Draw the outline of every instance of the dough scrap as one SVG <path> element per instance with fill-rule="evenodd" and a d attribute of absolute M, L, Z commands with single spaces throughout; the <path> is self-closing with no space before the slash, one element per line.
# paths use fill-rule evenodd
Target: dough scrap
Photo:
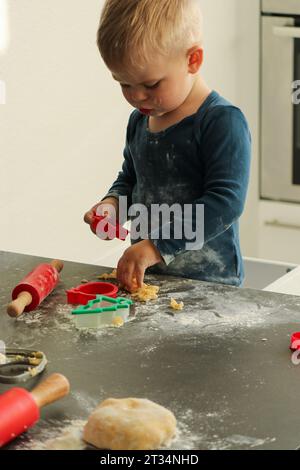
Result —
<path fill-rule="evenodd" d="M 114 270 L 110 273 L 104 273 L 96 277 L 99 279 L 105 279 L 103 280 L 112 279 L 116 279 L 117 277 L 117 271 L 116 269 L 112 269 Z"/>
<path fill-rule="evenodd" d="M 170 305 L 171 308 L 175 310 L 182 310 L 184 306 L 184 303 L 182 301 L 178 303 L 174 298 L 171 298 Z"/>
<path fill-rule="evenodd" d="M 160 287 L 151 285 L 143 284 L 143 286 L 132 293 L 131 295 L 134 299 L 142 302 L 146 302 L 150 300 L 154 300 L 158 298 L 158 294 L 159 288 Z"/>
<path fill-rule="evenodd" d="M 124 321 L 122 317 L 115 317 L 112 322 L 112 326 L 117 327 L 122 327 L 124 325 Z"/>
<path fill-rule="evenodd" d="M 141 288 L 137 288 L 137 283 L 135 278 L 133 278 L 133 292 L 131 292 L 131 296 L 136 300 L 143 302 L 146 302 L 150 300 L 154 300 L 158 298 L 157 294 L 159 290 L 159 287 L 157 286 L 148 285 L 143 283 L 143 285 Z M 112 279 L 116 279 L 117 277 L 117 269 L 115 269 L 110 273 L 104 273 L 96 277 L 99 279 L 103 279 L 105 280 Z"/>
<path fill-rule="evenodd" d="M 116 399 L 110 398 L 102 402 L 90 416 L 83 432 L 83 439 L 87 442 L 100 449 L 121 450 L 136 450 L 159 449 L 164 446 L 169 444 L 171 440 L 176 435 L 176 419 L 172 412 L 161 406 L 147 399 L 128 398 L 124 399 Z"/>
<path fill-rule="evenodd" d="M 34 377 L 38 374 L 38 372 L 37 367 L 29 367 L 28 370 L 31 376 Z"/>

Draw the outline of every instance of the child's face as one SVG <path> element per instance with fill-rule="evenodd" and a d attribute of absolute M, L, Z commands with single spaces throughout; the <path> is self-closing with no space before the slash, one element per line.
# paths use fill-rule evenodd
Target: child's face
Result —
<path fill-rule="evenodd" d="M 147 115 L 156 116 L 161 116 L 175 110 L 181 106 L 189 94 L 193 85 L 195 76 L 189 72 L 188 65 L 188 59 L 184 56 L 176 59 L 169 59 L 162 57 L 155 58 L 155 63 L 149 63 L 141 70 L 138 68 L 134 71 L 111 69 L 112 74 L 114 79 L 120 83 L 124 97 L 131 105 Z"/>

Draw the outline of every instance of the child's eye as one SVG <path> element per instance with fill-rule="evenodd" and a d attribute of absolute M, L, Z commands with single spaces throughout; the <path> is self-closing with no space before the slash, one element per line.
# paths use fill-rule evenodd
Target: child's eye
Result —
<path fill-rule="evenodd" d="M 152 85 L 145 85 L 145 88 L 149 89 L 153 89 L 158 88 L 159 84 L 160 86 L 160 81 L 158 81 L 158 82 Z"/>

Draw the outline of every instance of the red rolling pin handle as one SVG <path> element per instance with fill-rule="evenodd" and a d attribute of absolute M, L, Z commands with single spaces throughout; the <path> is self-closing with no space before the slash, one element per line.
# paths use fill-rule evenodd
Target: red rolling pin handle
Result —
<path fill-rule="evenodd" d="M 5 393 L 0 396 L 0 447 L 1 447 L 32 427 L 39 419 L 40 415 L 40 408 L 61 398 L 68 394 L 70 388 L 68 380 L 62 374 L 52 374 L 34 389 L 31 393 L 21 388 L 14 388 Z"/>
<path fill-rule="evenodd" d="M 24 311 L 28 312 L 36 309 L 39 305 L 52 291 L 58 283 L 59 279 L 58 273 L 62 270 L 63 266 L 62 262 L 58 260 L 54 260 L 49 264 L 42 264 L 38 266 L 25 277 L 14 289 L 12 293 L 12 298 L 13 302 L 9 304 L 7 311 L 10 316 L 15 317 L 19 316 Z"/>

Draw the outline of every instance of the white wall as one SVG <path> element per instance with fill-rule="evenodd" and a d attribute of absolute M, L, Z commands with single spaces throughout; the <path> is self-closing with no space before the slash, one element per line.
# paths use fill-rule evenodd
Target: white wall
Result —
<path fill-rule="evenodd" d="M 248 120 L 252 136 L 252 156 L 251 175 L 248 196 L 245 211 L 241 221 L 241 242 L 243 254 L 249 257 L 255 257 L 260 255 L 259 250 L 259 138 L 259 84 L 260 62 L 260 0 L 237 0 L 236 6 L 237 18 L 237 36 L 236 41 L 237 47 L 236 51 L 237 61 L 237 105 L 241 107 Z M 261 257 L 265 257 L 265 253 L 261 253 Z"/>
<path fill-rule="evenodd" d="M 126 245 L 121 242 L 102 242 L 92 235 L 82 221 L 83 213 L 104 194 L 115 177 L 121 163 L 126 126 L 130 108 L 123 99 L 119 88 L 101 62 L 95 43 L 95 36 L 103 0 L 26 0 L 11 0 L 9 4 L 9 20 L 10 42 L 6 53 L 0 56 L 0 79 L 6 82 L 6 104 L 0 106 L 1 173 L 0 198 L 1 229 L 0 234 L 0 249 L 106 265 L 115 265 L 120 254 Z M 256 9 L 251 6 L 259 0 L 201 0 L 205 16 L 206 54 L 205 76 L 210 85 L 232 101 L 241 105 L 255 130 L 256 82 Z M 254 225 L 245 219 L 242 225 L 242 240 L 246 255 L 256 255 L 249 227 Z M 248 207 L 249 221 L 253 210 Z M 240 25 L 240 16 L 247 22 Z M 240 6 L 246 4 L 247 14 Z M 251 195 L 257 190 L 254 183 Z"/>
<path fill-rule="evenodd" d="M 44 0 L 10 1 L 9 24 L 11 40 L 6 54 L 1 57 L 1 78 L 6 81 L 7 101 L 0 109 L 1 149 L 1 161 L 2 175 L 0 199 L 1 220 L 0 245 L 1 249 L 89 262 L 96 260 L 107 253 L 107 244 L 101 242 L 93 236 L 82 221 L 83 213 L 103 195 L 112 180 L 121 161 L 125 128 L 129 107 L 121 97 L 118 88 L 101 62 L 95 43 L 96 33 L 102 1 L 96 0 Z"/>
<path fill-rule="evenodd" d="M 214 88 L 225 97 L 233 102 L 236 102 L 238 91 L 238 80 L 237 51 L 238 47 L 237 42 L 237 6 L 238 0 L 200 0 L 204 19 L 204 39 L 205 57 L 204 66 L 202 71 L 210 87 Z"/>
<path fill-rule="evenodd" d="M 260 0 L 201 0 L 205 23 L 205 49 L 206 61 L 204 72 L 209 84 L 242 109 L 248 121 L 252 136 L 252 158 L 251 175 L 248 196 L 245 211 L 242 217 L 240 226 L 242 251 L 244 256 L 255 257 L 259 255 L 258 204 L 258 160 L 259 128 L 259 68 Z"/>

